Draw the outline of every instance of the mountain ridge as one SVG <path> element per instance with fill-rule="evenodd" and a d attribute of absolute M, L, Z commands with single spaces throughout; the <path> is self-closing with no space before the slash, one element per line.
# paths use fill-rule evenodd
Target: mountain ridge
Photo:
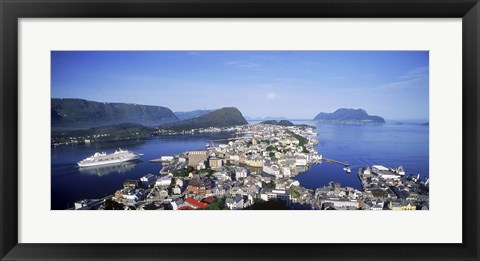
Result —
<path fill-rule="evenodd" d="M 181 120 L 185 120 L 198 117 L 214 111 L 215 110 L 198 109 L 200 110 L 186 111 L 175 111 L 174 113 L 180 121 Z"/>
<path fill-rule="evenodd" d="M 175 115 L 169 108 L 161 106 L 142 105 L 127 103 L 112 103 L 91 101 L 82 99 L 68 98 L 51 98 L 51 122 L 52 130 L 62 130 L 87 129 L 104 126 L 127 123 L 136 124 L 140 124 L 146 126 L 155 126 L 159 124 L 178 121 L 178 119 Z"/>

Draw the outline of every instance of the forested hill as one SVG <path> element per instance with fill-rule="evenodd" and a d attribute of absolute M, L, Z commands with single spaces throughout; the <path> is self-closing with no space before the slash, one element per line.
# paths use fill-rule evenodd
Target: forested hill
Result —
<path fill-rule="evenodd" d="M 194 118 L 189 119 L 173 123 L 163 124 L 158 127 L 160 129 L 164 129 L 178 131 L 196 129 L 200 128 L 219 127 L 227 127 L 239 125 L 244 125 L 249 123 L 245 119 L 242 114 L 237 108 L 231 107 L 225 107 Z"/>
<path fill-rule="evenodd" d="M 102 126 L 121 124 L 125 123 L 138 124 L 149 126 L 156 126 L 160 124 L 178 121 L 178 119 L 172 111 L 168 108 L 160 106 L 155 106 L 120 103 L 110 103 L 90 101 L 81 99 L 61 99 L 53 98 L 51 101 L 51 122 L 52 130 L 62 130 L 87 129 Z"/>

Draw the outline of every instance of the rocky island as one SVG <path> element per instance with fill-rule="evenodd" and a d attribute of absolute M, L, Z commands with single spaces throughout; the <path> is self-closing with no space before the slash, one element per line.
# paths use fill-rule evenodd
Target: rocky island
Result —
<path fill-rule="evenodd" d="M 369 115 L 365 110 L 359 109 L 341 108 L 332 113 L 326 113 L 322 112 L 317 115 L 314 120 L 320 123 L 329 124 L 385 124 L 386 122 L 382 117 Z"/>

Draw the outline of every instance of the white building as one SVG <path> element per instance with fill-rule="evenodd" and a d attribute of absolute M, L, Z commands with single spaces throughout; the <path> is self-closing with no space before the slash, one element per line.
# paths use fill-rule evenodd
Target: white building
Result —
<path fill-rule="evenodd" d="M 182 179 L 178 178 L 175 180 L 175 184 L 180 187 L 184 187 L 183 186 L 184 183 Z"/>
<path fill-rule="evenodd" d="M 169 186 L 171 184 L 172 176 L 171 174 L 164 176 L 157 179 L 155 183 L 156 186 Z"/>
<path fill-rule="evenodd" d="M 265 201 L 274 200 L 282 200 L 288 203 L 287 204 L 287 206 L 290 202 L 291 198 L 289 193 L 286 192 L 288 191 L 283 190 L 279 190 L 275 189 L 271 190 L 267 189 L 263 189 L 260 195 L 260 198 Z"/>
<path fill-rule="evenodd" d="M 140 180 L 143 186 L 146 187 L 147 187 L 153 184 L 154 182 L 155 184 L 155 176 L 152 174 L 148 174 L 140 178 Z"/>
<path fill-rule="evenodd" d="M 360 202 L 358 201 L 353 201 L 338 199 L 321 199 L 321 204 L 327 203 L 331 203 L 334 207 L 341 208 L 359 208 L 360 206 Z"/>
<path fill-rule="evenodd" d="M 264 172 L 268 174 L 277 176 L 280 175 L 280 168 L 275 164 L 269 164 L 265 163 L 262 169 Z"/>
<path fill-rule="evenodd" d="M 237 155 L 230 155 L 229 157 L 230 161 L 238 162 L 239 160 L 239 156 Z"/>
<path fill-rule="evenodd" d="M 291 171 L 289 167 L 288 166 L 284 166 L 283 168 L 282 166 L 282 173 L 284 177 L 289 177 L 291 175 Z"/>
<path fill-rule="evenodd" d="M 299 166 L 306 166 L 307 164 L 307 157 L 304 156 L 304 155 L 300 155 L 296 157 L 296 165 Z"/>
<path fill-rule="evenodd" d="M 244 205 L 244 203 L 243 198 L 239 195 L 236 196 L 232 198 L 231 197 L 227 198 L 225 202 L 227 206 L 230 210 L 241 209 L 243 209 Z"/>
<path fill-rule="evenodd" d="M 292 186 L 296 186 L 296 187 L 300 186 L 300 182 L 299 181 L 290 179 L 290 180 L 287 181 L 287 186 L 285 187 L 290 188 Z"/>
<path fill-rule="evenodd" d="M 177 187 L 173 188 L 173 194 L 177 195 L 180 194 L 181 194 L 181 188 L 179 186 L 175 186 Z"/>
<path fill-rule="evenodd" d="M 231 180 L 230 176 L 226 175 L 228 174 L 224 172 L 216 172 L 212 175 L 214 176 L 216 180 L 223 181 Z"/>
<path fill-rule="evenodd" d="M 241 178 L 246 178 L 248 174 L 248 170 L 246 168 L 240 167 L 236 167 L 235 170 L 235 175 L 237 180 Z"/>
<path fill-rule="evenodd" d="M 384 179 L 399 179 L 402 177 L 389 169 L 381 165 L 373 165 L 372 168 L 372 172 L 380 177 Z"/>
<path fill-rule="evenodd" d="M 383 203 L 378 203 L 374 205 L 369 208 L 371 210 L 378 210 L 376 211 L 380 210 L 383 210 Z"/>

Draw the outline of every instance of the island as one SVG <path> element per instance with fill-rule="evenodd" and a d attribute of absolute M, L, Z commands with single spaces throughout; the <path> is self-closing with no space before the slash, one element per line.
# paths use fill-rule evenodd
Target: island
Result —
<path fill-rule="evenodd" d="M 316 117 L 315 115 L 314 121 L 324 124 L 354 124 L 358 125 L 363 124 L 386 124 L 385 120 L 379 116 L 374 116 L 370 115 L 363 109 L 339 108 L 335 112 L 331 113 L 320 112 Z"/>

